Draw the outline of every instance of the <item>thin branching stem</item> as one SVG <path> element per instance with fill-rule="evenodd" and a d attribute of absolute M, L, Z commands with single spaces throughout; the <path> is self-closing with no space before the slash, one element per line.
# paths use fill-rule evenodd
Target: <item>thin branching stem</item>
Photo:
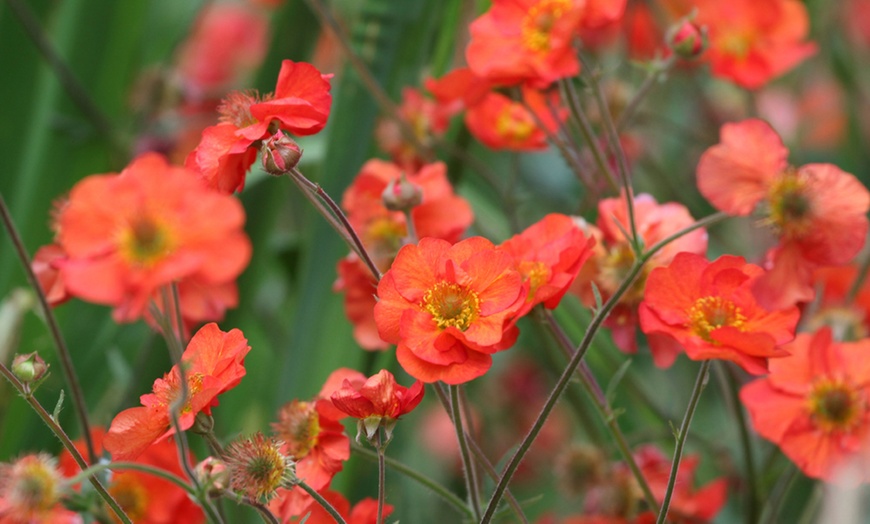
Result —
<path fill-rule="evenodd" d="M 478 480 L 476 467 L 471 458 L 468 444 L 463 426 L 461 409 L 458 392 L 459 386 L 449 385 L 450 397 L 451 417 L 453 421 L 459 445 L 461 457 L 465 474 L 466 486 L 472 509 L 476 520 L 480 519 L 481 512 L 480 503 L 480 495 L 478 489 L 479 484 Z"/>
<path fill-rule="evenodd" d="M 298 486 L 308 493 L 319 504 L 329 513 L 338 524 L 347 524 L 343 517 L 338 512 L 334 507 L 315 490 L 308 485 L 304 481 L 300 481 Z"/>
<path fill-rule="evenodd" d="M 744 462 L 744 477 L 746 481 L 746 524 L 754 524 L 758 521 L 759 501 L 754 458 L 748 424 L 739 397 L 739 391 L 736 377 L 733 369 L 724 362 L 718 362 L 714 369 L 722 387 L 727 406 L 732 412 L 732 417 L 737 425 Z"/>
<path fill-rule="evenodd" d="M 652 65 L 646 77 L 634 95 L 616 121 L 616 130 L 620 132 L 626 128 L 636 113 L 638 109 L 657 81 L 672 68 L 676 61 L 676 55 L 674 54 Z"/>
<path fill-rule="evenodd" d="M 35 275 L 32 268 L 32 262 L 15 225 L 8 207 L 0 193 L 0 214 L 5 228 L 9 236 L 19 260 L 25 272 L 27 279 L 37 296 L 58 355 L 62 371 L 70 391 L 73 407 L 77 416 L 90 463 L 96 463 L 98 458 L 93 443 L 84 395 L 77 377 L 70 352 L 66 344 L 52 309 L 48 303 L 45 293 Z"/>

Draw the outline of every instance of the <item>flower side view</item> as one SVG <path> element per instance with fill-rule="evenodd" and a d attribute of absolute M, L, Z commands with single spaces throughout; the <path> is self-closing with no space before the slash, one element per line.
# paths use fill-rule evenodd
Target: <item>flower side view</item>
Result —
<path fill-rule="evenodd" d="M 424 394 L 423 383 L 417 381 L 409 388 L 397 384 L 394 376 L 386 369 L 362 382 L 345 379 L 341 387 L 329 397 L 335 407 L 347 415 L 359 419 L 360 429 L 365 431 L 367 438 L 372 439 L 381 425 L 385 427 L 388 439 L 397 420 L 414 409 L 422 399 Z"/>
<path fill-rule="evenodd" d="M 379 283 L 375 318 L 381 338 L 397 345 L 397 358 L 407 373 L 424 382 L 444 381 L 449 384 L 460 384 L 481 376 L 491 367 L 492 353 L 509 348 L 516 339 L 517 330 L 508 324 L 524 303 L 522 277 L 513 267 L 513 258 L 482 237 L 473 237 L 453 245 L 441 239 L 423 238 L 418 244 L 402 247 L 392 266 Z"/>
<path fill-rule="evenodd" d="M 767 359 L 788 355 L 780 346 L 793 339 L 799 313 L 796 306 L 781 310 L 769 311 L 758 304 L 752 292 L 755 281 L 764 275 L 764 270 L 736 256 L 723 256 L 710 263 L 701 255 L 680 252 L 669 266 L 653 269 L 648 278 L 643 302 L 639 306 L 640 326 L 648 339 L 655 363 L 660 367 L 669 367 L 682 349 L 691 360 L 719 359 L 733 361 L 749 373 L 757 375 L 767 373 Z"/>
<path fill-rule="evenodd" d="M 200 329 L 192 338 L 181 359 L 185 368 L 188 398 L 179 411 L 179 429 L 183 431 L 191 428 L 198 413 L 210 414 L 212 406 L 218 405 L 218 395 L 236 386 L 245 374 L 244 359 L 250 348 L 242 332 L 237 329 L 226 332 L 221 331 L 216 324 L 211 323 Z M 170 408 L 182 393 L 182 375 L 176 365 L 168 373 L 154 382 L 153 392 L 140 398 L 143 407 L 130 408 L 118 414 L 113 420 L 103 442 L 105 449 L 110 452 L 114 460 L 133 460 L 155 442 L 160 441 L 172 435 Z"/>
<path fill-rule="evenodd" d="M 813 334 L 803 333 L 784 348 L 790 353 L 788 357 L 771 362 L 770 375 L 744 386 L 739 395 L 748 411 L 754 427 L 761 436 L 775 443 L 807 476 L 843 484 L 855 484 L 869 481 L 870 452 L 868 441 L 870 434 L 870 340 L 866 339 L 852 343 L 834 343 L 830 328 L 824 328 Z"/>

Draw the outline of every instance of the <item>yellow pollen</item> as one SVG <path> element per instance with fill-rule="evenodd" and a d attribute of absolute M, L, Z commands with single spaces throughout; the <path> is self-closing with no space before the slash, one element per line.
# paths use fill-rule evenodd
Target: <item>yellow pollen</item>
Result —
<path fill-rule="evenodd" d="M 315 408 L 315 404 L 301 401 L 294 401 L 285 405 L 279 413 L 278 422 L 273 424 L 273 429 L 285 444 L 288 455 L 298 460 L 308 455 L 314 447 L 318 444 L 321 427 L 319 423 L 319 416 Z"/>
<path fill-rule="evenodd" d="M 174 244 L 171 233 L 168 227 L 148 217 L 140 217 L 129 223 L 121 232 L 119 236 L 119 250 L 122 256 L 128 263 L 138 266 L 151 267 L 169 255 L 174 248 Z"/>
<path fill-rule="evenodd" d="M 556 22 L 564 13 L 570 9 L 570 0 L 543 0 L 531 7 L 522 22 L 521 33 L 521 40 L 524 47 L 532 52 L 548 52 L 551 46 L 550 34 Z"/>
<path fill-rule="evenodd" d="M 791 167 L 780 175 L 769 191 L 767 199 L 768 215 L 765 221 L 777 230 L 781 235 L 792 238 L 801 236 L 809 230 L 812 224 L 813 209 L 811 196 L 809 193 L 808 180 Z"/>
<path fill-rule="evenodd" d="M 495 125 L 495 131 L 501 137 L 507 140 L 515 142 L 520 142 L 529 138 L 537 127 L 528 119 L 524 112 L 524 109 L 511 103 L 503 109 L 498 116 Z"/>
<path fill-rule="evenodd" d="M 857 424 L 859 417 L 865 406 L 863 401 L 858 392 L 840 380 L 822 379 L 815 383 L 808 397 L 808 408 L 812 419 L 818 428 L 825 432 L 842 431 L 849 431 Z"/>
<path fill-rule="evenodd" d="M 715 44 L 716 48 L 720 49 L 722 53 L 730 56 L 738 60 L 744 60 L 748 55 L 754 39 L 751 35 L 741 32 L 731 32 L 722 35 L 718 38 Z"/>
<path fill-rule="evenodd" d="M 480 301 L 478 295 L 473 291 L 458 284 L 443 281 L 436 284 L 426 291 L 423 298 L 423 308 L 431 314 L 433 320 L 439 329 L 453 327 L 463 331 L 467 330 L 480 314 Z"/>
<path fill-rule="evenodd" d="M 719 297 L 708 296 L 698 299 L 695 303 L 687 312 L 689 320 L 689 327 L 693 333 L 708 342 L 715 344 L 710 335 L 712 331 L 722 327 L 730 326 L 742 331 L 746 318 L 739 307 L 735 306 L 733 302 Z"/>
<path fill-rule="evenodd" d="M 110 493 L 133 522 L 140 522 L 146 517 L 149 499 L 148 492 L 139 480 L 133 475 L 128 474 L 118 475 L 117 479 L 109 490 Z M 115 523 L 121 521 L 110 512 Z"/>
<path fill-rule="evenodd" d="M 546 283 L 551 278 L 551 270 L 547 265 L 539 261 L 522 261 L 519 265 L 519 270 L 525 279 L 529 281 L 530 285 L 529 293 L 527 297 L 527 301 L 531 301 L 540 286 Z"/>

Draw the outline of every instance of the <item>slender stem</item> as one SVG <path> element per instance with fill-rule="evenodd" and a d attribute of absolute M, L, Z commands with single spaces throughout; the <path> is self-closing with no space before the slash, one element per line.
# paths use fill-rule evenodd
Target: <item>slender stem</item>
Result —
<path fill-rule="evenodd" d="M 171 295 L 172 301 L 175 307 L 175 321 L 177 329 L 177 337 L 183 348 L 185 346 L 184 323 L 181 308 L 180 295 L 178 286 L 176 282 L 171 282 Z"/>
<path fill-rule="evenodd" d="M 378 456 L 378 496 L 377 517 L 376 524 L 383 524 L 383 511 L 385 503 L 385 446 L 383 440 L 384 427 L 378 427 L 377 434 L 376 444 Z"/>
<path fill-rule="evenodd" d="M 723 220 L 730 216 L 723 212 L 718 212 L 699 220 L 677 232 L 663 239 L 646 250 L 643 258 L 647 259 L 670 243 L 677 239 L 690 233 L 695 230 L 706 227 Z"/>
<path fill-rule="evenodd" d="M 27 279 L 37 296 L 45 319 L 56 348 L 62 371 L 71 394 L 73 406 L 77 416 L 90 463 L 96 463 L 98 459 L 91 434 L 86 405 L 82 389 L 78 380 L 70 353 L 63 337 L 52 309 L 48 303 L 46 296 L 33 271 L 30 258 L 1 193 L 0 196 L 0 213 L 3 223 L 26 275 Z"/>
<path fill-rule="evenodd" d="M 774 524 L 778 521 L 779 512 L 789 492 L 800 475 L 798 468 L 790 464 L 788 470 L 785 474 L 780 475 L 779 480 L 767 499 L 767 501 L 761 515 L 760 522 L 767 524 Z"/>
<path fill-rule="evenodd" d="M 668 71 L 672 68 L 676 61 L 676 55 L 673 54 L 653 66 L 633 97 L 620 115 L 616 122 L 616 129 L 621 132 L 625 129 L 635 114 L 640 105 L 656 82 Z"/>
<path fill-rule="evenodd" d="M 303 481 L 299 481 L 298 486 L 308 493 L 313 498 L 329 513 L 338 524 L 347 524 L 343 517 L 341 516 L 333 506 L 316 491 Z"/>
<path fill-rule="evenodd" d="M 5 364 L 0 361 L 0 372 L 12 385 L 32 408 L 53 433 L 61 442 L 64 447 L 71 455 L 81 470 L 88 469 L 88 464 L 67 434 L 57 422 L 32 395 L 28 393 L 26 388 Z M 106 503 L 121 522 L 125 524 L 132 524 L 132 522 L 117 502 L 97 478 L 92 476 L 88 479 L 99 495 Z"/>
<path fill-rule="evenodd" d="M 676 440 L 676 445 L 669 479 L 666 490 L 656 524 L 664 524 L 667 514 L 675 485 L 684 446 L 691 422 L 697 407 L 698 402 L 707 382 L 711 360 L 706 360 L 702 362 L 688 406 Z"/>
<path fill-rule="evenodd" d="M 249 497 L 240 497 L 238 493 L 230 490 L 224 490 L 221 494 L 227 498 L 237 502 L 241 501 L 244 504 L 251 507 L 257 511 L 265 523 L 270 524 L 280 524 L 279 519 L 273 514 L 269 508 L 258 501 Z"/>
<path fill-rule="evenodd" d="M 737 424 L 744 461 L 744 477 L 746 481 L 746 524 L 755 524 L 758 520 L 758 492 L 754 459 L 748 426 L 739 397 L 739 392 L 735 375 L 732 369 L 723 362 L 718 362 L 714 369 L 724 392 L 723 396 Z"/>
<path fill-rule="evenodd" d="M 458 394 L 459 386 L 449 385 L 450 395 L 451 417 L 452 417 L 458 440 L 462 462 L 464 468 L 466 485 L 473 512 L 476 520 L 480 519 L 481 512 L 480 503 L 480 496 L 477 489 L 478 485 L 476 468 L 470 457 L 468 444 L 463 426 L 461 411 Z"/>
<path fill-rule="evenodd" d="M 113 462 L 101 463 L 91 466 L 66 480 L 70 485 L 74 485 L 103 471 L 132 470 L 141 471 L 168 481 L 176 485 L 187 492 L 190 495 L 195 497 L 197 494 L 193 488 L 180 477 L 168 471 L 147 464 L 125 461 L 117 461 Z"/>
<path fill-rule="evenodd" d="M 483 469 L 493 482 L 497 482 L 499 478 L 499 474 L 491 463 L 475 440 L 467 436 L 469 447 L 477 462 Z M 505 498 L 519 521 L 523 524 L 528 524 L 528 519 L 524 513 L 521 506 L 508 489 L 505 494 Z"/>
<path fill-rule="evenodd" d="M 470 519 L 474 516 L 471 511 L 467 506 L 460 498 L 449 490 L 432 479 L 407 466 L 396 460 L 389 457 L 385 457 L 385 465 L 391 469 L 415 481 L 419 484 L 429 489 L 440 497 L 449 505 Z M 351 448 L 354 452 L 363 456 L 368 459 L 377 461 L 378 457 L 376 453 L 351 441 Z"/>
<path fill-rule="evenodd" d="M 337 220 L 340 225 L 337 229 L 352 249 L 364 262 L 376 280 L 380 280 L 382 274 L 370 256 L 362 242 L 338 204 L 324 191 L 320 185 L 310 181 L 299 171 L 294 167 L 290 172 L 291 178 L 306 191 L 316 195 L 327 207 L 332 216 L 331 218 Z M 335 222 L 327 218 L 327 219 L 336 228 Z M 328 215 L 321 212 L 326 218 Z M 319 211 L 323 209 L 318 206 Z"/>
<path fill-rule="evenodd" d="M 657 501 L 648 483 L 636 461 L 618 423 L 617 418 L 587 363 L 583 362 L 578 369 L 578 376 L 582 385 L 586 390 L 617 444 L 623 459 L 628 465 L 643 493 L 647 503 L 653 511 L 657 511 L 659 506 Z M 557 342 L 565 355 L 570 359 L 573 354 L 573 345 L 569 338 L 551 312 L 542 308 L 542 322 Z"/>

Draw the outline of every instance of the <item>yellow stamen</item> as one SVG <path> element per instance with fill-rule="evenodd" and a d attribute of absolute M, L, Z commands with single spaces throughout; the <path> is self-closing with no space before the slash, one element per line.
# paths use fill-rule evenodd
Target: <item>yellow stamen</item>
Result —
<path fill-rule="evenodd" d="M 423 306 L 432 316 L 439 329 L 443 329 L 447 327 L 454 327 L 462 331 L 467 330 L 473 321 L 478 317 L 480 309 L 480 301 L 478 295 L 473 291 L 457 284 L 443 281 L 436 284 L 427 290 L 423 298 Z"/>
<path fill-rule="evenodd" d="M 708 342 L 716 344 L 711 337 L 711 332 L 722 327 L 730 326 L 742 331 L 746 318 L 742 313 L 741 309 L 732 302 L 721 297 L 708 296 L 698 299 L 688 311 L 689 327 L 693 333 Z"/>

